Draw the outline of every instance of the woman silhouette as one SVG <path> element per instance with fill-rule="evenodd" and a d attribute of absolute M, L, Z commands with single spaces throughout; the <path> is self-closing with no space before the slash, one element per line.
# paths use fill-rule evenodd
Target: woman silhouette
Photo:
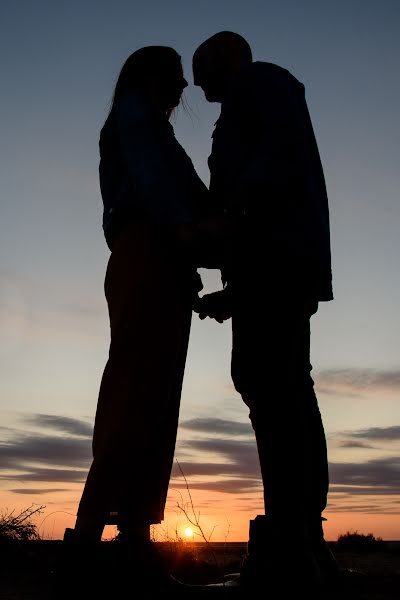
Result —
<path fill-rule="evenodd" d="M 85 578 L 89 579 L 87 558 L 100 543 L 105 524 L 115 524 L 119 532 L 119 546 L 151 584 L 177 582 L 171 578 L 162 579 L 155 566 L 154 549 L 150 539 L 150 526 L 163 520 L 176 440 L 182 386 L 191 324 L 193 299 L 202 286 L 200 278 L 183 245 L 195 224 L 207 213 L 208 189 L 198 176 L 190 159 L 176 139 L 169 119 L 187 85 L 178 52 L 169 47 L 148 45 L 131 54 L 122 67 L 115 87 L 111 109 L 100 133 L 100 187 L 104 206 L 103 227 L 105 238 L 111 251 L 105 278 L 105 294 L 108 306 L 111 338 L 108 358 L 101 381 L 93 434 L 93 458 L 80 501 L 74 529 L 66 529 L 63 547 L 72 548 L 75 564 L 82 548 L 85 556 Z"/>

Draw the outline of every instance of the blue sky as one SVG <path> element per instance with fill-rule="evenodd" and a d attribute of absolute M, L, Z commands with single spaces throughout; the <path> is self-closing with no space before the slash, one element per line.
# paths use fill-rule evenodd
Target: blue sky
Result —
<path fill-rule="evenodd" d="M 208 183 L 207 158 L 219 105 L 206 103 L 201 91 L 192 85 L 191 56 L 198 45 L 213 33 L 228 29 L 242 34 L 252 46 L 255 60 L 266 60 L 286 67 L 305 84 L 307 99 L 324 167 L 330 204 L 334 293 L 335 301 L 322 305 L 312 322 L 312 353 L 313 373 L 327 433 L 331 465 L 330 522 L 343 524 L 340 515 L 346 515 L 361 528 L 365 522 L 382 537 L 400 539 L 400 418 L 399 309 L 400 205 L 399 201 L 400 5 L 395 1 L 298 1 L 294 0 L 233 2 L 90 1 L 2 0 L 0 7 L 1 112 L 0 167 L 0 506 L 26 506 L 32 502 L 46 505 L 48 511 L 75 512 L 90 458 L 90 440 L 99 384 L 108 349 L 108 316 L 102 287 L 108 252 L 101 229 L 102 205 L 98 183 L 98 139 L 118 72 L 127 56 L 141 45 L 169 44 L 180 52 L 189 86 L 185 92 L 187 109 L 180 108 L 173 122 L 176 134 L 204 181 Z M 199 496 L 203 512 L 221 515 L 222 505 L 231 503 L 245 525 L 262 506 L 254 441 L 245 408 L 230 382 L 230 326 L 194 317 L 186 372 L 177 453 L 193 490 L 209 495 L 208 502 Z M 207 291 L 220 286 L 217 271 L 200 271 Z M 183 483 L 174 477 L 174 490 Z M 264 386 L 268 394 L 268 372 Z"/>

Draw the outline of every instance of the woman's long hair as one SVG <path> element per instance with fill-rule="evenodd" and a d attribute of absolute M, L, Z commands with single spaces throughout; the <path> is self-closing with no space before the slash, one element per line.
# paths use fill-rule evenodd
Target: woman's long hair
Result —
<path fill-rule="evenodd" d="M 139 49 L 132 53 L 126 60 L 122 67 L 117 80 L 112 97 L 110 111 L 118 100 L 130 91 L 144 89 L 150 77 L 158 77 L 165 79 L 170 69 L 181 63 L 181 58 L 175 49 L 168 46 L 147 46 Z M 173 111 L 169 110 L 167 114 L 168 119 Z"/>

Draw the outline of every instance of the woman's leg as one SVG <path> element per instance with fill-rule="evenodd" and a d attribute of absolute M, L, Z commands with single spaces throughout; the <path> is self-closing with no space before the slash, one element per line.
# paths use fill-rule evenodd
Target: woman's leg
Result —
<path fill-rule="evenodd" d="M 155 232 L 133 226 L 127 229 L 110 257 L 105 284 L 110 317 L 111 337 L 109 356 L 101 381 L 93 438 L 93 460 L 79 505 L 77 525 L 88 518 L 104 524 L 116 524 L 120 527 L 148 531 L 150 523 L 159 523 L 163 518 L 176 440 L 181 393 L 191 322 L 190 296 L 185 292 L 181 279 L 182 273 L 174 263 L 175 257 L 168 252 L 168 246 L 161 244 Z"/>

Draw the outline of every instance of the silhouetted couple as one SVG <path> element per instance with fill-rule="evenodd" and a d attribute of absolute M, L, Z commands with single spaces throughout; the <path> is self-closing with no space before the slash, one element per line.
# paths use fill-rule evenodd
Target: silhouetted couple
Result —
<path fill-rule="evenodd" d="M 163 520 L 175 448 L 183 378 L 193 311 L 221 322 L 232 318 L 232 381 L 248 408 L 258 449 L 264 493 L 265 513 L 251 521 L 247 556 L 235 585 L 245 589 L 270 590 L 276 585 L 308 589 L 330 581 L 338 567 L 323 537 L 322 514 L 326 507 L 329 483 L 326 439 L 312 379 L 310 359 L 310 320 L 321 301 L 332 301 L 329 213 L 324 175 L 305 98 L 304 86 L 288 71 L 272 63 L 253 61 L 250 45 L 238 33 L 219 32 L 200 45 L 193 56 L 194 84 L 201 87 L 208 101 L 221 103 L 221 112 L 212 136 L 212 149 L 209 158 L 210 184 L 207 190 L 177 139 L 169 120 L 187 85 L 178 53 L 170 47 L 145 46 L 128 57 L 117 80 L 112 105 L 100 136 L 100 185 L 104 206 L 103 231 L 111 252 L 104 281 L 109 312 L 111 335 L 109 356 L 101 382 L 93 436 L 93 458 L 78 509 L 75 527 L 64 532 L 65 555 L 84 556 L 89 561 L 107 523 L 117 525 L 119 533 L 116 542 L 119 579 L 135 574 L 134 583 L 158 594 L 172 589 L 173 593 L 185 593 L 189 589 L 166 572 L 150 539 L 150 526 Z M 202 285 L 197 268 L 221 269 L 221 291 L 199 297 Z M 87 572 L 87 591 L 94 583 Z"/>

